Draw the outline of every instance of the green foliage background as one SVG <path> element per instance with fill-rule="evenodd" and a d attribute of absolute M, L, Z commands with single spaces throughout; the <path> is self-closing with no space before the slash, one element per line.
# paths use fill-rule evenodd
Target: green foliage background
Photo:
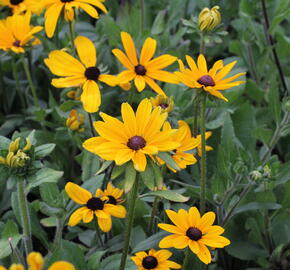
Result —
<path fill-rule="evenodd" d="M 217 212 L 218 223 L 225 226 L 226 235 L 233 244 L 216 253 L 216 259 L 208 268 L 212 270 L 223 269 L 228 270 L 289 269 L 290 253 L 290 182 L 289 97 L 283 86 L 272 55 L 272 49 L 267 40 L 261 4 L 259 0 L 218 0 L 214 1 L 172 0 L 146 0 L 143 21 L 139 1 L 120 1 L 106 0 L 106 5 L 110 13 L 96 21 L 80 11 L 75 25 L 77 33 L 88 37 L 94 41 L 98 52 L 98 60 L 104 70 L 110 70 L 110 74 L 117 74 L 122 68 L 112 54 L 111 49 L 121 46 L 120 31 L 130 32 L 139 48 L 148 35 L 158 40 L 158 54 L 169 53 L 184 60 L 186 54 L 196 57 L 199 51 L 199 35 L 196 25 L 196 19 L 201 9 L 207 6 L 220 5 L 223 25 L 211 36 L 206 38 L 206 55 L 210 64 L 219 59 L 239 61 L 233 72 L 247 71 L 246 84 L 226 91 L 225 96 L 229 99 L 228 103 L 213 98 L 208 102 L 207 129 L 214 133 L 207 143 L 215 149 L 208 153 L 208 209 Z M 70 260 L 78 269 L 113 270 L 118 268 L 122 246 L 123 221 L 114 220 L 113 231 L 106 236 L 107 241 L 104 248 L 96 245 L 94 226 L 90 224 L 67 228 L 67 219 L 75 206 L 66 196 L 63 187 L 67 181 L 73 181 L 92 191 L 102 186 L 104 179 L 108 177 L 108 170 L 103 170 L 101 161 L 95 156 L 83 150 L 81 143 L 91 136 L 87 118 L 85 133 L 74 133 L 67 129 L 65 121 L 72 107 L 82 111 L 81 102 L 69 100 L 65 95 L 70 89 L 55 89 L 49 84 L 52 76 L 43 61 L 51 50 L 67 47 L 71 49 L 67 22 L 60 21 L 58 27 L 58 37 L 48 40 L 42 31 L 38 36 L 42 41 L 42 45 L 26 53 L 37 89 L 41 110 L 35 107 L 19 58 L 0 51 L 0 149 L 8 145 L 3 136 L 14 138 L 31 134 L 37 145 L 53 144 L 44 149 L 43 162 L 47 171 L 42 171 L 41 181 L 33 180 L 29 195 L 35 249 L 47 255 L 47 264 L 60 259 Z M 11 251 L 7 238 L 12 237 L 12 245 L 16 246 L 21 239 L 18 209 L 15 197 L 14 179 L 0 170 L 0 264 L 10 262 Z M 288 0 L 267 0 L 267 6 L 270 22 L 270 30 L 286 82 L 290 86 L 290 4 Z M 174 202 L 162 199 L 159 205 L 158 222 L 166 219 L 163 210 L 169 208 L 176 210 L 198 204 L 199 192 L 199 165 L 194 165 L 185 170 L 175 174 L 168 172 L 164 177 L 167 186 L 190 199 L 186 202 Z M 132 252 L 158 247 L 158 242 L 166 233 L 158 231 L 148 238 L 147 229 L 154 197 L 149 195 L 138 198 L 137 215 L 131 243 Z M 191 124 L 193 120 L 193 92 L 182 85 L 163 84 L 163 88 L 168 95 L 174 97 L 175 109 L 170 117 L 173 122 L 182 119 Z M 128 93 L 116 87 L 112 88 L 106 86 L 101 90 L 103 102 L 100 110 L 112 115 L 119 116 L 121 103 L 128 100 Z M 115 168 L 111 173 L 115 185 L 122 185 L 124 175 Z M 142 98 L 155 95 L 149 90 L 133 96 L 133 103 L 135 107 Z M 16 82 L 13 76 L 14 67 L 20 82 L 21 93 L 16 93 Z M 183 251 L 175 250 L 174 261 L 182 262 Z M 43 25 L 43 16 L 33 18 L 34 25 Z M 54 240 L 55 232 L 63 231 L 61 239 Z M 197 259 L 192 255 L 192 267 L 199 267 Z M 150 191 L 143 185 L 139 193 L 145 195 Z M 9 12 L 3 7 L 0 15 L 3 19 Z M 254 179 L 253 170 L 261 173 L 260 179 Z M 127 269 L 135 269 L 133 263 L 128 261 Z M 170 71 L 178 69 L 177 63 Z M 95 120 L 100 117 L 95 113 Z M 13 57 L 16 63 L 13 68 Z"/>

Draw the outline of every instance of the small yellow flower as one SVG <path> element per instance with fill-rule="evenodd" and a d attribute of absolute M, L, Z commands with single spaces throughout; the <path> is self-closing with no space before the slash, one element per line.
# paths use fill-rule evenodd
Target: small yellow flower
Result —
<path fill-rule="evenodd" d="M 84 131 L 84 127 L 82 127 L 84 124 L 84 119 L 85 119 L 83 114 L 78 114 L 78 113 L 75 109 L 71 110 L 69 116 L 66 121 L 66 126 L 72 130 L 75 131 L 82 132 Z"/>
<path fill-rule="evenodd" d="M 199 17 L 199 27 L 201 31 L 211 31 L 218 26 L 221 22 L 221 16 L 219 10 L 219 6 L 215 6 L 211 9 L 207 8 L 205 8 L 200 12 Z"/>
<path fill-rule="evenodd" d="M 44 260 L 41 254 L 37 252 L 32 252 L 28 254 L 27 259 L 27 263 L 29 267 L 28 270 L 43 270 Z M 46 270 L 75 270 L 75 268 L 72 264 L 65 261 L 59 261 L 54 263 Z M 24 266 L 20 264 L 12 264 L 9 268 L 9 270 L 25 270 Z M 6 270 L 8 269 L 0 265 L 0 270 Z"/>
<path fill-rule="evenodd" d="M 81 187 L 76 184 L 70 182 L 66 184 L 65 189 L 69 197 L 75 202 L 83 206 L 75 211 L 70 217 L 68 224 L 70 226 L 76 226 L 81 220 L 85 223 L 91 222 L 96 215 L 98 223 L 101 230 L 105 232 L 110 231 L 112 227 L 112 223 L 111 216 L 119 218 L 125 218 L 126 214 L 126 210 L 123 206 L 119 205 L 112 204 L 111 202 L 108 202 L 108 197 L 102 194 L 98 188 L 94 196 L 88 191 Z"/>
<path fill-rule="evenodd" d="M 74 9 L 82 9 L 93 18 L 98 19 L 99 15 L 96 8 L 98 8 L 104 12 L 104 14 L 108 12 L 106 8 L 103 3 L 106 0 L 42 0 L 42 6 L 46 9 L 45 16 L 45 30 L 48 37 L 51 38 L 54 34 L 58 19 L 63 9 L 64 13 L 64 17 L 66 21 L 74 21 Z"/>
<path fill-rule="evenodd" d="M 73 90 L 69 91 L 66 93 L 66 96 L 72 99 L 76 100 L 80 100 L 80 97 L 76 94 L 79 94 L 77 92 L 79 91 Z"/>
<path fill-rule="evenodd" d="M 169 248 L 173 247 L 179 249 L 190 248 L 192 252 L 196 254 L 200 260 L 206 264 L 210 263 L 212 259 L 211 255 L 207 246 L 211 248 L 222 248 L 230 244 L 229 240 L 221 235 L 225 230 L 221 227 L 213 224 L 216 216 L 214 212 L 207 212 L 201 217 L 197 207 L 191 207 L 188 212 L 181 208 L 177 213 L 171 210 L 166 210 L 167 215 L 174 225 L 166 224 L 157 224 L 160 228 L 173 234 L 167 236 L 160 241 L 159 246 L 161 248 Z"/>
<path fill-rule="evenodd" d="M 161 107 L 162 111 L 162 112 L 166 112 L 169 113 L 173 110 L 174 106 L 174 102 L 172 97 L 167 97 L 163 95 L 157 95 L 155 98 L 151 97 L 150 100 L 154 108 L 159 107 Z"/>
<path fill-rule="evenodd" d="M 74 41 L 80 61 L 62 50 L 58 50 L 52 51 L 44 61 L 52 73 L 63 78 L 53 79 L 51 83 L 54 87 L 60 88 L 73 87 L 78 87 L 82 86 L 83 91 L 80 98 L 86 111 L 92 113 L 98 111 L 101 101 L 101 96 L 98 82 L 103 82 L 108 85 L 115 86 L 118 82 L 116 76 L 105 74 L 101 74 L 99 69 L 97 66 L 97 54 L 95 46 L 91 40 L 83 36 L 78 36 Z"/>
<path fill-rule="evenodd" d="M 7 6 L 12 9 L 13 13 L 14 14 L 18 14 L 27 11 L 38 14 L 41 12 L 40 0 L 1 0 L 0 2 L 0 6 Z"/>
<path fill-rule="evenodd" d="M 12 16 L 10 16 L 3 20 L 0 20 L 0 49 L 6 51 L 10 50 L 16 53 L 24 53 L 25 51 L 24 49 L 26 45 L 36 45 L 40 43 L 40 40 L 32 36 L 43 29 L 42 25 L 34 27 L 30 25 L 31 13 L 27 12 L 23 15 L 19 15 L 15 14 Z"/>
<path fill-rule="evenodd" d="M 98 189 L 96 193 L 99 197 L 103 197 L 106 199 L 106 203 L 117 205 L 121 204 L 123 201 L 121 198 L 124 192 L 124 190 L 116 188 L 111 184 L 113 183 L 108 183 L 107 188 L 103 191 L 100 189 Z M 126 210 L 122 210 L 125 211 L 126 213 Z M 123 207 L 122 205 L 121 207 Z"/>
<path fill-rule="evenodd" d="M 181 269 L 181 265 L 178 264 L 172 261 L 168 260 L 172 255 L 172 252 L 171 252 L 167 250 L 159 250 L 157 251 L 153 249 L 152 249 L 147 253 L 143 251 L 139 252 L 137 252 L 134 257 L 133 255 L 131 258 L 134 262 L 138 268 L 138 270 L 164 270 L 177 269 Z"/>
<path fill-rule="evenodd" d="M 245 72 L 237 74 L 231 77 L 225 78 L 229 73 L 237 62 L 238 61 L 234 61 L 224 66 L 222 59 L 215 62 L 212 68 L 208 71 L 207 63 L 205 58 L 202 54 L 198 56 L 197 65 L 191 57 L 187 55 L 186 59 L 190 69 L 184 67 L 184 65 L 181 60 L 179 60 L 180 72 L 174 72 L 184 84 L 190 88 L 197 89 L 195 88 L 200 88 L 209 93 L 223 100 L 228 101 L 220 92 L 221 90 L 225 90 L 241 84 L 245 83 L 245 81 L 233 81 L 237 78 L 246 74 Z"/>
<path fill-rule="evenodd" d="M 151 38 L 147 38 L 144 43 L 141 52 L 139 61 L 138 59 L 136 50 L 134 42 L 130 34 L 125 32 L 121 32 L 121 37 L 125 53 L 121 50 L 117 49 L 112 50 L 113 53 L 127 70 L 121 72 L 118 76 L 120 83 L 125 83 L 130 81 L 134 79 L 135 86 L 139 92 L 143 91 L 147 83 L 157 94 L 165 95 L 164 91 L 160 87 L 155 81 L 156 80 L 175 84 L 179 82 L 178 78 L 173 74 L 169 72 L 161 70 L 175 62 L 177 58 L 173 56 L 167 54 L 154 58 L 153 57 L 155 53 L 157 44 L 156 40 Z"/>
<path fill-rule="evenodd" d="M 159 152 L 165 152 L 173 150 L 181 144 L 172 140 L 171 135 L 176 131 L 161 131 L 161 128 L 167 117 L 167 113 L 162 113 L 160 107 L 153 109 L 151 103 L 148 99 L 144 99 L 139 105 L 136 112 L 136 114 L 128 103 L 122 103 L 121 111 L 123 122 L 116 118 L 110 116 L 104 113 L 99 113 L 103 121 L 98 121 L 94 123 L 94 127 L 100 136 L 91 138 L 87 140 L 83 143 L 83 147 L 87 150 L 97 155 L 106 160 L 114 160 L 117 165 L 122 165 L 131 160 L 133 160 L 134 168 L 139 171 L 144 171 L 147 164 L 146 156 L 155 155 Z"/>

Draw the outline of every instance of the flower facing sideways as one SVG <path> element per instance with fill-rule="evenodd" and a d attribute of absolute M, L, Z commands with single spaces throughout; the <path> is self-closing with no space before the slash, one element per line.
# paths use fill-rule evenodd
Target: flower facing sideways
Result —
<path fill-rule="evenodd" d="M 121 37 L 124 49 L 126 54 L 122 51 L 118 49 L 111 50 L 113 53 L 127 70 L 121 72 L 118 76 L 120 83 L 124 83 L 133 80 L 137 89 L 139 92 L 143 91 L 147 83 L 157 94 L 165 95 L 164 91 L 160 87 L 154 80 L 157 80 L 170 83 L 179 83 L 178 78 L 173 74 L 169 72 L 161 70 L 175 62 L 177 58 L 173 56 L 167 54 L 154 58 L 153 57 L 155 53 L 157 44 L 156 40 L 151 38 L 147 38 L 144 43 L 142 48 L 139 61 L 138 59 L 134 42 L 131 36 L 127 32 L 122 32 Z"/>
<path fill-rule="evenodd" d="M 160 107 L 153 109 L 151 103 L 148 99 L 144 99 L 139 105 L 135 114 L 132 108 L 128 103 L 123 103 L 121 109 L 123 122 L 104 113 L 99 113 L 103 121 L 98 121 L 94 123 L 94 127 L 100 136 L 91 138 L 87 140 L 83 143 L 83 147 L 87 150 L 97 155 L 106 160 L 114 160 L 117 165 L 121 165 L 131 160 L 132 160 L 136 170 L 141 171 L 145 170 L 147 162 L 146 155 L 155 155 L 159 152 L 165 152 L 170 151 L 178 147 L 180 144 L 172 140 L 171 135 L 176 131 L 160 131 L 167 117 L 167 113 L 162 113 Z"/>
<path fill-rule="evenodd" d="M 138 268 L 138 270 L 161 270 L 180 269 L 181 267 L 182 266 L 172 261 L 168 260 L 172 255 L 171 251 L 165 250 L 161 250 L 157 251 L 153 249 L 152 249 L 147 253 L 143 251 L 139 252 L 137 252 L 134 257 L 133 255 L 131 258 L 134 262 Z"/>
<path fill-rule="evenodd" d="M 82 207 L 73 212 L 69 219 L 68 225 L 73 226 L 77 225 L 81 220 L 85 223 L 91 222 L 96 215 L 98 223 L 101 230 L 105 232 L 110 231 L 112 227 L 112 223 L 111 216 L 119 218 L 124 218 L 126 215 L 126 210 L 123 206 L 115 204 L 111 204 L 107 196 L 103 196 L 102 192 L 98 189 L 94 196 L 88 191 L 81 187 L 76 184 L 70 182 L 66 184 L 65 189 L 68 195 L 72 200 L 78 204 L 83 205 Z"/>
<path fill-rule="evenodd" d="M 0 5 L 7 6 L 12 9 L 14 15 L 15 14 L 19 14 L 26 11 L 30 11 L 30 12 L 39 14 L 41 10 L 41 6 L 40 4 L 41 0 L 0 0 Z"/>
<path fill-rule="evenodd" d="M 29 267 L 28 270 L 43 270 L 44 260 L 41 254 L 37 252 L 32 252 L 28 254 L 27 259 L 27 263 Z M 75 268 L 72 264 L 65 261 L 59 261 L 54 263 L 46 270 L 75 270 Z M 9 268 L 9 270 L 25 270 L 25 267 L 21 264 L 12 264 Z M 0 270 L 7 270 L 5 267 L 1 266 L 0 265 Z"/>
<path fill-rule="evenodd" d="M 167 97 L 163 95 L 157 95 L 155 98 L 151 97 L 150 99 L 152 104 L 154 108 L 160 106 L 163 112 L 165 112 L 169 113 L 173 110 L 174 106 L 174 102 L 172 97 Z"/>
<path fill-rule="evenodd" d="M 10 50 L 16 53 L 25 53 L 25 46 L 30 45 L 36 45 L 40 43 L 40 40 L 32 36 L 37 33 L 43 29 L 43 27 L 39 26 L 34 27 L 30 25 L 31 13 L 27 12 L 23 15 L 16 15 L 10 16 L 3 20 L 0 20 L 0 49 L 6 51 Z"/>
<path fill-rule="evenodd" d="M 48 37 L 51 38 L 54 34 L 58 19 L 62 10 L 64 11 L 64 17 L 66 21 L 73 21 L 74 17 L 74 9 L 82 9 L 92 17 L 96 19 L 100 17 L 95 7 L 99 8 L 101 10 L 105 13 L 107 13 L 107 10 L 103 3 L 106 0 L 42 0 L 42 4 L 43 8 L 46 8 L 45 17 L 45 30 Z"/>
<path fill-rule="evenodd" d="M 191 207 L 188 212 L 181 208 L 177 213 L 171 210 L 166 210 L 167 215 L 174 224 L 175 225 L 165 224 L 157 224 L 160 228 L 173 234 L 167 236 L 160 241 L 159 246 L 161 248 L 169 248 L 173 247 L 178 249 L 182 249 L 189 247 L 193 253 L 195 253 L 201 261 L 208 265 L 211 261 L 211 255 L 207 247 L 208 246 L 212 248 L 222 248 L 230 244 L 230 240 L 220 235 L 225 231 L 221 226 L 213 225 L 215 218 L 215 213 L 211 212 L 207 212 L 201 217 L 199 212 L 196 207 Z"/>
<path fill-rule="evenodd" d="M 103 82 L 111 86 L 115 86 L 118 82 L 115 76 L 106 74 L 101 74 L 97 66 L 97 57 L 96 50 L 92 41 L 86 37 L 78 36 L 74 41 L 78 55 L 81 61 L 78 60 L 62 50 L 58 50 L 52 51 L 44 61 L 52 73 L 63 78 L 54 79 L 51 81 L 52 85 L 58 88 L 73 87 L 77 87 L 82 86 L 83 91 L 80 98 L 86 111 L 92 113 L 98 111 L 101 101 L 101 96 L 99 86 L 97 82 Z"/>
<path fill-rule="evenodd" d="M 237 61 L 234 61 L 224 66 L 223 61 L 219 59 L 213 66 L 209 71 L 207 65 L 204 55 L 200 54 L 198 58 L 196 65 L 195 61 L 189 56 L 185 56 L 190 69 L 185 68 L 181 60 L 179 60 L 180 72 L 174 72 L 178 76 L 182 83 L 191 88 L 201 88 L 205 91 L 223 100 L 228 101 L 222 94 L 220 91 L 225 90 L 238 85 L 245 83 L 244 81 L 233 81 L 241 76 L 245 75 L 245 73 L 239 73 L 231 77 L 225 78 L 233 68 Z"/>

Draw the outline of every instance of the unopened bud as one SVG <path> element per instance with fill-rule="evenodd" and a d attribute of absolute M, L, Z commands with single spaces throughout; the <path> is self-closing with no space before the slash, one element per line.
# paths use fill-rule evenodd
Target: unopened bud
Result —
<path fill-rule="evenodd" d="M 250 177 L 255 181 L 258 181 L 262 179 L 262 174 L 257 170 L 255 170 L 250 173 Z"/>
<path fill-rule="evenodd" d="M 205 8 L 200 12 L 199 17 L 199 27 L 201 31 L 211 31 L 218 26 L 221 22 L 221 16 L 219 11 L 219 6 L 215 6 L 211 9 L 207 8 Z"/>
<path fill-rule="evenodd" d="M 78 131 L 81 132 L 85 130 L 83 129 L 85 128 L 81 127 L 84 123 L 84 115 L 82 114 L 78 114 L 76 110 L 71 110 L 70 114 L 66 121 L 66 126 L 72 130 L 74 131 Z"/>
<path fill-rule="evenodd" d="M 18 138 L 14 141 L 11 142 L 8 149 L 9 152 L 16 152 L 18 150 L 19 146 L 20 137 Z"/>

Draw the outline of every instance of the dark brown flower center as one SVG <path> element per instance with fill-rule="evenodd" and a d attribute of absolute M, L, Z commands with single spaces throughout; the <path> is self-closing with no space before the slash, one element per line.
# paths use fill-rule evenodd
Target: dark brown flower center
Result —
<path fill-rule="evenodd" d="M 207 86 L 215 86 L 215 83 L 212 77 L 208 75 L 205 75 L 201 77 L 196 81 L 202 85 Z"/>
<path fill-rule="evenodd" d="M 136 66 L 135 65 L 135 70 L 136 74 L 144 76 L 146 73 L 147 72 L 144 66 L 139 64 Z"/>
<path fill-rule="evenodd" d="M 23 2 L 25 0 L 10 0 L 10 4 L 13 5 L 17 5 Z"/>
<path fill-rule="evenodd" d="M 21 47 L 20 46 L 21 41 L 20 40 L 16 40 L 15 42 L 14 40 L 13 46 L 17 47 Z"/>
<path fill-rule="evenodd" d="M 127 145 L 130 149 L 134 150 L 138 150 L 144 148 L 146 146 L 146 142 L 144 138 L 140 136 L 134 136 L 132 137 L 128 140 Z"/>
<path fill-rule="evenodd" d="M 159 105 L 162 109 L 164 109 L 168 108 L 169 105 L 165 103 L 163 103 Z"/>
<path fill-rule="evenodd" d="M 102 210 L 104 207 L 104 203 L 100 198 L 92 197 L 92 198 L 88 200 L 86 205 L 89 209 L 94 211 L 98 210 Z"/>
<path fill-rule="evenodd" d="M 100 70 L 96 67 L 88 67 L 85 71 L 85 75 L 88 80 L 96 80 L 94 81 L 98 80 L 100 74 Z"/>
<path fill-rule="evenodd" d="M 61 0 L 61 2 L 65 3 L 74 1 L 72 0 Z"/>
<path fill-rule="evenodd" d="M 109 195 L 108 198 L 110 199 L 106 202 L 109 204 L 117 205 L 117 201 L 113 196 Z"/>
<path fill-rule="evenodd" d="M 144 258 L 143 258 L 142 262 L 142 266 L 146 269 L 152 269 L 156 268 L 158 264 L 158 260 L 154 257 L 152 256 L 148 256 Z"/>
<path fill-rule="evenodd" d="M 202 238 L 202 233 L 199 229 L 194 227 L 190 227 L 186 232 L 186 236 L 188 237 L 192 240 L 197 241 Z"/>

